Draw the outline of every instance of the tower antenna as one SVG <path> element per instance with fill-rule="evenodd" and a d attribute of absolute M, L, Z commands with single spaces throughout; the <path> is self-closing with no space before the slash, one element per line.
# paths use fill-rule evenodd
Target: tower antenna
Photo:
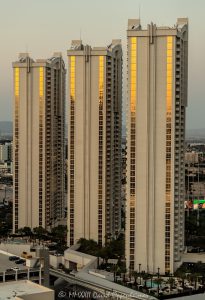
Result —
<path fill-rule="evenodd" d="M 141 17 L 141 4 L 139 4 L 139 21 Z"/>

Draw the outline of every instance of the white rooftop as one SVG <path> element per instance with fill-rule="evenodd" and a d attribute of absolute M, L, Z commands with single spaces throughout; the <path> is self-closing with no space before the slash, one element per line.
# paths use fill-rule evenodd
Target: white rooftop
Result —
<path fill-rule="evenodd" d="M 89 259 L 93 260 L 91 259 L 96 259 L 96 257 L 82 252 L 75 250 L 70 247 L 71 248 L 69 248 L 64 251 L 64 255 L 69 254 L 76 254 L 74 255 L 78 256 Z"/>
<path fill-rule="evenodd" d="M 51 293 L 51 298 L 49 299 L 53 300 L 54 298 L 54 291 L 45 287 L 32 282 L 27 280 L 20 280 L 18 281 L 14 281 L 2 283 L 0 283 L 0 300 L 13 299 L 15 299 L 15 297 L 19 297 L 27 295 L 37 294 L 46 292 L 46 293 L 50 291 Z M 53 298 L 52 296 L 53 294 Z"/>

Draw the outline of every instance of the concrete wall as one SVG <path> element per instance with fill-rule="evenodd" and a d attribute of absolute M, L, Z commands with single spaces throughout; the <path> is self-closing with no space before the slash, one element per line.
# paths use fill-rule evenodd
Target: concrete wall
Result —
<path fill-rule="evenodd" d="M 64 263 L 66 268 L 69 268 L 70 266 L 70 262 L 77 264 L 77 270 L 79 271 L 83 269 L 84 270 L 88 269 L 86 268 L 93 269 L 97 268 L 97 257 L 89 255 L 69 249 L 64 252 Z"/>
<path fill-rule="evenodd" d="M 36 263 L 38 259 L 37 258 L 33 258 L 31 259 L 26 259 L 26 266 L 31 268 L 37 265 L 36 264 Z M 41 267 L 40 266 L 40 262 L 38 262 L 37 266 Z"/>
<path fill-rule="evenodd" d="M 205 253 L 184 253 L 182 256 L 182 262 L 191 262 L 195 263 L 200 262 L 205 263 Z"/>
<path fill-rule="evenodd" d="M 62 256 L 49 255 L 50 262 L 50 266 L 53 266 L 55 268 L 59 268 L 59 264 L 61 263 L 64 264 L 64 257 Z"/>
<path fill-rule="evenodd" d="M 24 295 L 17 297 L 14 298 L 17 300 L 41 300 L 39 299 L 48 300 L 54 300 L 55 298 L 54 291 L 47 291 L 49 292 L 35 293 L 37 294 Z"/>
<path fill-rule="evenodd" d="M 36 254 L 33 252 L 30 253 L 31 244 L 19 244 L 5 243 L 1 242 L 0 245 L 0 250 L 10 253 L 14 255 L 21 256 L 22 252 L 24 251 L 33 256 Z"/>

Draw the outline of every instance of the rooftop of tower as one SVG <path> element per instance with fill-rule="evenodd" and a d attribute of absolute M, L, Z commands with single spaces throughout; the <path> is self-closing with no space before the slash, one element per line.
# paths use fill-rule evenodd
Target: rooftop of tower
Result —
<path fill-rule="evenodd" d="M 23 67 L 27 65 L 29 66 L 31 65 L 35 65 L 39 66 L 41 65 L 46 66 L 54 64 L 60 60 L 58 59 L 61 59 L 63 66 L 64 64 L 62 57 L 62 53 L 60 52 L 55 52 L 50 58 L 44 59 L 35 59 L 35 60 L 31 57 L 29 53 L 19 53 L 18 60 L 13 63 L 13 66 L 17 66 L 21 67 L 21 66 Z"/>
<path fill-rule="evenodd" d="M 31 62 L 51 62 L 55 59 L 58 58 L 62 58 L 62 53 L 60 52 L 55 52 L 52 57 L 51 57 L 47 59 L 37 59 L 35 60 L 31 58 L 29 53 L 19 53 L 18 60 L 17 62 L 24 63 L 28 60 L 26 59 L 30 59 Z"/>
<path fill-rule="evenodd" d="M 178 18 L 176 24 L 173 26 L 172 27 L 168 26 L 157 26 L 157 29 L 167 30 L 168 29 L 181 29 L 184 25 L 188 25 L 188 18 Z M 146 30 L 148 29 L 143 29 L 141 25 L 141 20 L 139 19 L 129 19 L 128 22 L 128 31 L 136 31 Z M 151 25 L 153 25 L 153 22 L 151 22 Z"/>
<path fill-rule="evenodd" d="M 90 47 L 91 50 L 110 50 L 116 46 L 119 45 L 121 45 L 121 39 L 113 39 L 111 43 L 111 44 L 108 45 L 104 47 L 93 47 L 86 45 L 85 46 L 82 42 L 82 40 L 72 40 L 71 42 L 71 46 L 69 50 L 74 50 L 74 51 L 78 50 L 82 50 L 81 51 L 85 49 L 86 47 Z"/>

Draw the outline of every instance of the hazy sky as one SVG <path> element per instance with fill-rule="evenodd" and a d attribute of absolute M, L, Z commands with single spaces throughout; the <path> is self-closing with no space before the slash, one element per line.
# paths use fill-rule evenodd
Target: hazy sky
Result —
<path fill-rule="evenodd" d="M 12 69 L 11 65 L 12 61 L 16 60 L 19 52 L 29 52 L 33 58 L 48 58 L 56 51 L 61 51 L 66 59 L 66 51 L 70 46 L 71 39 L 79 39 L 80 35 L 80 31 L 84 43 L 99 46 L 108 45 L 113 38 L 121 38 L 123 43 L 124 51 L 126 48 L 126 31 L 128 18 L 138 18 L 139 14 L 139 4 L 141 8 L 141 22 L 143 26 L 152 21 L 158 25 L 175 25 L 177 17 L 189 17 L 189 94 L 187 116 L 187 128 L 205 128 L 205 26 L 205 0 L 199 0 L 100 0 L 0 0 L 0 121 L 12 120 Z"/>

